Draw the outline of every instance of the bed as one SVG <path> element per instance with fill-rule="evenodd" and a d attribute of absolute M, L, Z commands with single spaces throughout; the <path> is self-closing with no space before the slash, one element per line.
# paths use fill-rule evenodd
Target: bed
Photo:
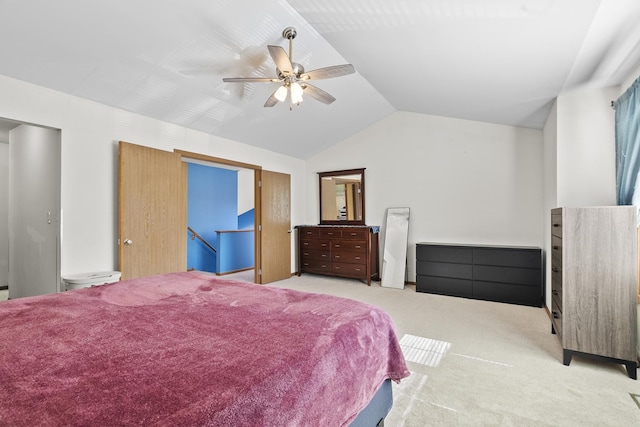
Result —
<path fill-rule="evenodd" d="M 0 425 L 22 426 L 51 425 L 264 426 L 347 426 L 378 417 L 375 405 L 387 406 L 391 380 L 398 382 L 409 374 L 389 315 L 377 307 L 348 299 L 229 280 L 194 272 L 159 275 L 50 295 L 0 302 Z"/>

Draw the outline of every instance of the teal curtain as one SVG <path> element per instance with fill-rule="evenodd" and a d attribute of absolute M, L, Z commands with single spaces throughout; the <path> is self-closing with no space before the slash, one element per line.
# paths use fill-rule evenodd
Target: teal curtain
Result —
<path fill-rule="evenodd" d="M 612 104 L 615 110 L 616 167 L 617 205 L 633 205 L 640 206 L 640 183 L 639 179 L 640 165 L 640 77 Z"/>

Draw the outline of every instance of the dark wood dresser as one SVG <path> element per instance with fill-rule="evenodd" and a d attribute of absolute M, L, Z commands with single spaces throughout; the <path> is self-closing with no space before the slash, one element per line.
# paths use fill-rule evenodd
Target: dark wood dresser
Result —
<path fill-rule="evenodd" d="M 541 307 L 544 306 L 544 286 L 542 264 L 542 248 L 532 247 L 489 246 L 433 243 L 417 243 L 416 248 L 416 291 L 430 293 Z"/>
<path fill-rule="evenodd" d="M 299 259 L 298 274 L 311 273 L 359 279 L 370 285 L 372 279 L 379 279 L 379 268 L 378 241 L 379 227 L 371 226 L 310 225 L 295 226 L 298 231 L 298 255 Z"/>

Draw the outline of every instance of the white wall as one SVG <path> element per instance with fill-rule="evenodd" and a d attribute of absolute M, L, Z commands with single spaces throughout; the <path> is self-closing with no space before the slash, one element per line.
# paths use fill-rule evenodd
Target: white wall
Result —
<path fill-rule="evenodd" d="M 544 145 L 544 172 L 543 176 L 544 182 L 544 203 L 542 215 L 543 215 L 544 242 L 543 247 L 546 260 L 546 254 L 551 254 L 551 239 L 550 235 L 551 223 L 551 218 L 550 213 L 551 209 L 558 207 L 557 184 L 558 179 L 557 154 L 557 138 L 558 116 L 557 99 L 553 105 L 545 124 L 543 131 Z M 545 297 L 547 306 L 551 307 L 551 265 L 550 260 L 545 263 L 546 267 L 545 281 L 546 287 Z"/>
<path fill-rule="evenodd" d="M 586 89 L 559 96 L 557 100 L 557 200 L 558 206 L 578 207 L 583 206 L 616 205 L 615 146 L 614 111 L 611 107 L 611 101 L 615 100 L 619 91 L 618 86 L 604 89 Z"/>
<path fill-rule="evenodd" d="M 601 89 L 584 88 L 558 96 L 544 127 L 544 206 L 543 210 L 544 222 L 544 245 L 546 264 L 546 306 L 551 308 L 551 273 L 550 210 L 557 207 L 607 206 L 616 205 L 614 111 L 611 107 L 611 101 L 617 97 L 618 88 L 614 87 Z"/>
<path fill-rule="evenodd" d="M 411 211 L 409 230 L 408 265 L 408 280 L 415 281 L 415 243 L 426 241 L 456 243 L 541 246 L 543 242 L 542 230 L 543 192 L 543 131 L 404 112 L 397 112 L 309 160 L 307 164 L 306 201 L 305 223 L 317 225 L 319 217 L 317 172 L 365 167 L 366 224 L 383 226 L 387 207 L 409 207 Z"/>
<path fill-rule="evenodd" d="M 166 150 L 179 149 L 262 166 L 264 169 L 291 174 L 292 222 L 297 223 L 303 221 L 304 201 L 304 161 L 297 159 L 134 114 L 2 76 L 0 76 L 0 117 L 62 129 L 62 173 L 61 180 L 62 230 L 61 275 L 117 269 L 117 144 L 119 140 Z M 295 259 L 292 254 L 292 272 L 295 268 Z"/>
<path fill-rule="evenodd" d="M 9 246 L 8 223 L 8 213 L 9 188 L 8 184 L 9 174 L 8 167 L 9 147 L 8 143 L 0 142 L 0 287 L 8 286 L 8 264 Z"/>
<path fill-rule="evenodd" d="M 242 214 L 254 208 L 255 203 L 254 196 L 254 184 L 255 174 L 253 170 L 242 169 L 238 171 L 238 215 Z"/>

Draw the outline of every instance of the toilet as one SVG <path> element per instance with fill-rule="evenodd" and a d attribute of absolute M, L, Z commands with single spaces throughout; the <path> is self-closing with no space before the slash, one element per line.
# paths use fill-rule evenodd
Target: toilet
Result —
<path fill-rule="evenodd" d="M 101 272 L 92 272 L 67 276 L 63 277 L 62 278 L 66 291 L 74 290 L 88 287 L 117 282 L 120 280 L 121 273 L 118 271 L 105 271 Z"/>

